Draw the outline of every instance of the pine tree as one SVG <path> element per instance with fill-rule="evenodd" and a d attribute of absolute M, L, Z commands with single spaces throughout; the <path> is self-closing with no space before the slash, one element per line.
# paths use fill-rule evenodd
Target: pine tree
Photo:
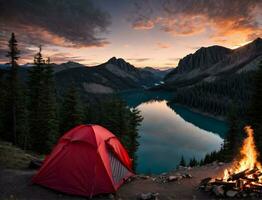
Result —
<path fill-rule="evenodd" d="M 3 76 L 4 74 L 1 70 L 0 73 L 0 136 L 3 140 L 5 137 L 5 127 L 4 129 L 5 125 L 4 125 L 5 123 L 5 111 L 6 95 L 6 89 L 4 81 L 4 77 Z"/>
<path fill-rule="evenodd" d="M 53 72 L 51 66 L 43 58 L 40 46 L 39 51 L 34 58 L 34 65 L 29 73 L 28 89 L 29 103 L 29 113 L 30 137 L 31 141 L 32 149 L 40 153 L 44 153 L 48 152 L 51 148 L 55 141 L 58 136 L 58 124 L 57 111 L 55 90 Z"/>
<path fill-rule="evenodd" d="M 105 127 L 115 134 L 127 150 L 130 156 L 133 160 L 133 166 L 135 171 L 137 158 L 136 153 L 139 145 L 138 140 L 139 137 L 138 132 L 138 128 L 140 124 L 143 119 L 138 109 L 130 109 L 126 104 L 126 103 L 116 97 L 111 98 L 107 99 L 94 103 L 90 105 L 85 109 L 87 114 L 86 119 L 87 122 L 92 123 L 99 124 Z"/>
<path fill-rule="evenodd" d="M 44 67 L 43 65 L 45 64 L 41 51 L 41 46 L 38 53 L 34 56 L 34 66 L 29 70 L 28 81 L 28 85 L 29 107 L 28 105 L 29 113 L 29 124 L 30 138 L 30 142 L 32 150 L 41 151 L 43 143 L 44 143 L 43 138 L 44 133 L 42 129 L 41 129 L 44 125 L 42 121 L 41 116 L 40 114 L 42 109 L 42 105 L 41 100 L 42 102 L 43 86 Z"/>
<path fill-rule="evenodd" d="M 241 143 L 241 139 L 242 139 L 239 132 L 240 132 L 240 127 L 239 129 L 240 123 L 238 117 L 237 108 L 233 105 L 232 105 L 230 110 L 228 116 L 229 129 L 226 137 L 224 141 L 224 146 L 223 144 L 222 152 L 223 156 L 226 161 L 231 161 L 233 157 L 235 157 L 238 152 L 238 148 L 240 147 Z"/>
<path fill-rule="evenodd" d="M 199 164 L 197 160 L 196 160 L 194 156 L 191 160 L 190 158 L 189 166 L 192 167 L 197 166 Z"/>
<path fill-rule="evenodd" d="M 11 113 L 12 113 L 11 117 L 12 125 L 11 124 L 12 130 L 12 137 L 11 141 L 15 144 L 17 143 L 17 108 L 18 88 L 18 80 L 17 73 L 18 65 L 17 60 L 18 62 L 20 51 L 19 53 L 17 41 L 13 32 L 9 41 L 8 48 L 9 46 L 9 51 L 6 56 L 9 58 L 9 63 L 11 67 L 9 83 L 10 83 L 10 95 Z"/>
<path fill-rule="evenodd" d="M 262 130 L 262 61 L 261 61 L 258 66 L 259 70 L 257 72 L 254 77 L 253 86 L 253 90 L 250 107 L 249 106 L 248 113 L 248 124 L 250 124 L 254 130 L 254 134 L 257 147 L 260 153 L 262 153 L 262 134 L 261 136 Z"/>
<path fill-rule="evenodd" d="M 26 148 L 24 141 L 24 139 L 28 137 L 27 109 L 26 89 L 23 83 L 19 80 L 18 73 L 19 67 L 17 61 L 19 58 L 19 54 L 18 45 L 14 34 L 13 32 L 9 41 L 9 51 L 6 56 L 10 59 L 9 65 L 10 63 L 10 70 L 7 71 L 6 79 L 1 80 L 4 81 L 6 80 L 7 84 L 2 84 L 4 88 L 2 89 L 3 101 L 0 103 L 5 107 L 1 109 L 4 125 L 2 126 L 4 135 L 4 139 L 8 140 L 21 147 Z"/>
<path fill-rule="evenodd" d="M 44 65 L 43 88 L 42 95 L 43 113 L 42 111 L 43 116 L 41 116 L 41 117 L 45 123 L 45 126 L 42 128 L 45 128 L 45 132 L 47 140 L 46 142 L 47 150 L 50 150 L 52 146 L 55 142 L 59 135 L 59 127 L 58 112 L 57 108 L 56 95 L 54 79 L 54 73 L 52 68 L 50 64 L 50 58 L 48 58 L 48 59 L 45 66 Z"/>
<path fill-rule="evenodd" d="M 73 85 L 67 90 L 62 103 L 62 106 L 60 114 L 60 131 L 62 134 L 72 128 L 82 123 L 84 118 L 83 109 L 81 104 L 78 98 L 78 95 L 76 90 L 74 86 Z"/>
<path fill-rule="evenodd" d="M 130 129 L 129 134 L 130 142 L 129 146 L 129 151 L 130 155 L 133 160 L 133 166 L 135 170 L 137 163 L 137 158 L 136 153 L 138 149 L 139 145 L 138 138 L 139 140 L 139 135 L 138 128 L 140 125 L 143 119 L 143 118 L 141 115 L 139 110 L 135 108 L 133 109 L 132 109 L 130 114 L 129 131 Z"/>
<path fill-rule="evenodd" d="M 186 166 L 186 162 L 183 156 L 182 156 L 180 161 L 179 166 L 181 166 L 185 167 Z"/>
<path fill-rule="evenodd" d="M 27 96 L 26 87 L 23 85 L 25 84 L 20 83 L 18 87 L 18 90 L 19 94 L 17 100 L 18 104 L 17 102 L 17 145 L 21 147 L 23 149 L 28 149 L 29 145 L 29 130 L 28 117 L 27 100 Z"/>

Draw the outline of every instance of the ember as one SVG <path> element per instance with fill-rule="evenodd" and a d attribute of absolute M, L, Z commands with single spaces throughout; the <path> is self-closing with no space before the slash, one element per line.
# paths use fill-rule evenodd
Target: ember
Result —
<path fill-rule="evenodd" d="M 262 196 L 262 169 L 261 165 L 257 160 L 259 155 L 256 149 L 253 134 L 253 129 L 249 126 L 245 126 L 245 132 L 247 133 L 247 137 L 244 141 L 240 153 L 242 159 L 234 161 L 232 166 L 228 169 L 224 169 L 224 175 L 222 178 L 212 179 L 201 183 L 200 187 L 206 190 L 210 190 L 218 196 L 226 196 L 230 197 L 239 196 L 243 197 L 250 196 Z"/>

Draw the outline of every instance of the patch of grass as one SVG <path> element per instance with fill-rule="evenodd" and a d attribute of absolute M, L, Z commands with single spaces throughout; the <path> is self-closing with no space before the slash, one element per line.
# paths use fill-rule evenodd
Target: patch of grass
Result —
<path fill-rule="evenodd" d="M 5 141 L 0 140 L 0 167 L 4 168 L 15 169 L 23 169 L 27 168 L 30 162 L 33 158 L 40 157 L 38 156 L 34 156 L 24 151 L 8 142 L 3 142 Z"/>

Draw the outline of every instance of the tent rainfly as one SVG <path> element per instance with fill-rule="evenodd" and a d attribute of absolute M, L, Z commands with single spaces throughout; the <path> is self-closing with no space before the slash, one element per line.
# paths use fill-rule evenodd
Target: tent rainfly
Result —
<path fill-rule="evenodd" d="M 114 193 L 123 183 L 127 178 L 133 175 L 132 168 L 132 161 L 127 152 L 115 135 L 106 129 L 98 125 L 79 125 L 66 133 L 61 137 L 49 156 L 47 156 L 42 166 L 39 170 L 37 174 L 33 177 L 32 182 L 43 186 L 69 194 L 85 196 L 89 197 L 94 195 L 108 193 Z"/>

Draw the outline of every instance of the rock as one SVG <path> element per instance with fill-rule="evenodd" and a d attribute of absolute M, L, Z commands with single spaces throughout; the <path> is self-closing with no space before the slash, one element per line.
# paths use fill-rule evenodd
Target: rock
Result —
<path fill-rule="evenodd" d="M 178 180 L 178 177 L 176 176 L 169 176 L 168 179 L 169 182 L 176 181 Z"/>
<path fill-rule="evenodd" d="M 110 200 L 115 200 L 115 196 L 113 194 L 109 194 L 108 197 Z"/>
<path fill-rule="evenodd" d="M 200 186 L 204 185 L 204 186 L 208 184 L 212 179 L 211 177 L 207 177 L 209 178 L 202 179 L 200 183 Z"/>
<path fill-rule="evenodd" d="M 238 192 L 237 191 L 229 190 L 226 192 L 226 196 L 229 197 L 231 197 L 232 198 L 236 196 Z"/>
<path fill-rule="evenodd" d="M 209 184 L 213 183 L 217 180 L 213 178 L 210 180 L 209 180 L 208 184 Z"/>
<path fill-rule="evenodd" d="M 151 176 L 139 175 L 139 178 L 144 179 L 149 179 L 150 177 Z"/>
<path fill-rule="evenodd" d="M 199 189 L 205 189 L 206 186 L 202 185 L 201 186 L 200 184 Z"/>
<path fill-rule="evenodd" d="M 141 194 L 139 199 L 142 200 L 157 200 L 159 195 L 159 193 L 155 193 L 149 192 L 147 193 L 143 193 Z"/>
<path fill-rule="evenodd" d="M 190 174 L 185 174 L 185 178 L 192 178 L 192 175 Z"/>
<path fill-rule="evenodd" d="M 140 199 L 143 200 L 150 200 L 154 197 L 153 196 L 151 192 L 147 193 L 143 193 L 140 195 Z"/>
<path fill-rule="evenodd" d="M 242 197 L 246 198 L 248 196 L 247 193 L 242 193 Z"/>
<path fill-rule="evenodd" d="M 248 195 L 251 197 L 255 197 L 256 195 L 257 194 L 253 192 Z"/>
<path fill-rule="evenodd" d="M 178 166 L 179 171 L 180 170 L 184 170 L 188 168 L 183 166 L 182 166 Z"/>
<path fill-rule="evenodd" d="M 206 192 L 210 192 L 211 191 L 213 187 L 210 185 L 206 185 L 208 186 L 202 186 L 203 188 Z"/>
<path fill-rule="evenodd" d="M 155 197 L 159 196 L 159 193 L 153 193 L 151 194 Z"/>
<path fill-rule="evenodd" d="M 216 166 L 217 165 L 217 161 L 215 161 L 211 163 L 212 166 Z"/>
<path fill-rule="evenodd" d="M 224 192 L 223 185 L 218 185 L 220 186 L 214 186 L 212 190 L 215 195 L 218 196 L 224 196 Z"/>

